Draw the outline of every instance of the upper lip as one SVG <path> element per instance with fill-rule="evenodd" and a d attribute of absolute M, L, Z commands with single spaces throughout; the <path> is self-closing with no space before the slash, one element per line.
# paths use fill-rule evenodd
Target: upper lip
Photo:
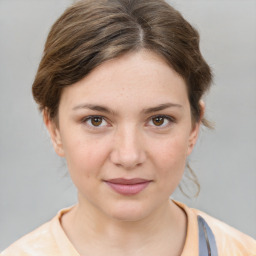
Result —
<path fill-rule="evenodd" d="M 140 178 L 124 179 L 126 178 L 114 178 L 116 179 L 112 179 L 104 180 L 107 182 L 116 184 L 129 185 L 137 184 L 142 183 L 150 182 L 151 180 Z"/>

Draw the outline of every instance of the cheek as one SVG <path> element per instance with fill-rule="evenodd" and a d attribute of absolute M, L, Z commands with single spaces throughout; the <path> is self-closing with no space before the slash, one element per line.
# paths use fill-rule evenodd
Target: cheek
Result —
<path fill-rule="evenodd" d="M 158 191 L 168 197 L 173 193 L 179 184 L 182 178 L 185 169 L 187 154 L 187 145 L 184 140 L 180 140 L 177 136 L 177 138 L 162 143 L 162 146 L 158 148 L 158 152 L 159 153 L 155 152 L 155 158 L 157 162 L 155 163 L 155 167 L 157 171 L 156 174 L 156 178 L 158 181 Z"/>
<path fill-rule="evenodd" d="M 73 137 L 73 139 L 68 141 L 69 142 L 64 143 L 64 147 L 65 155 L 69 171 L 72 179 L 76 179 L 81 180 L 82 177 L 89 179 L 93 176 L 99 175 L 99 171 L 105 160 L 108 154 L 108 146 L 107 148 L 108 143 L 103 139 L 94 139 L 77 137 L 77 138 Z"/>
<path fill-rule="evenodd" d="M 156 164 L 158 167 L 160 174 L 166 176 L 170 176 L 173 178 L 177 176 L 178 177 L 182 177 L 186 162 L 187 154 L 188 143 L 186 138 L 181 136 L 175 136 L 165 141 L 164 142 L 163 140 L 161 144 L 156 143 L 158 144 L 153 148 L 155 148 L 154 152 L 151 153 L 158 157 L 155 157 Z"/>

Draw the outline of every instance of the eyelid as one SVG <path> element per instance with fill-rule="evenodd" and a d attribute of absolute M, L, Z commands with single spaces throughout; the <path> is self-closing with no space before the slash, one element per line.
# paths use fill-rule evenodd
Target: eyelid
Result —
<path fill-rule="evenodd" d="M 162 114 L 155 114 L 157 115 L 150 116 L 147 121 L 147 126 L 151 126 L 159 129 L 168 127 L 172 124 L 176 122 L 176 120 L 173 116 Z M 91 129 L 96 129 L 105 128 L 109 126 L 111 126 L 109 121 L 105 116 L 99 115 L 90 115 L 81 119 L 81 123 L 85 124 L 85 125 Z M 167 120 L 168 120 L 168 124 L 158 126 L 156 125 L 149 125 L 149 122 L 152 121 L 153 118 L 157 118 L 155 117 L 161 117 Z M 101 126 L 96 126 L 90 125 L 86 122 L 89 120 L 93 118 L 98 118 L 96 117 L 100 118 L 108 124 Z"/>
<path fill-rule="evenodd" d="M 155 128 L 159 128 L 158 129 L 169 127 L 172 124 L 176 122 L 176 119 L 173 117 L 168 115 L 162 114 L 157 114 L 155 115 L 154 115 L 149 118 L 147 123 L 149 123 L 153 119 L 157 117 L 161 117 L 168 120 L 168 124 L 167 124 L 163 126 L 151 125 Z"/>
<path fill-rule="evenodd" d="M 175 121 L 175 118 L 172 116 L 164 114 L 156 114 L 150 117 L 150 119 L 152 119 L 158 117 L 162 117 L 170 120 Z"/>
<path fill-rule="evenodd" d="M 90 115 L 88 116 L 87 116 L 83 118 L 82 117 L 81 123 L 85 124 L 85 125 L 91 129 L 97 129 L 104 128 L 108 126 L 109 122 L 106 117 L 105 117 L 101 115 Z M 100 118 L 108 124 L 106 125 L 101 126 L 97 126 L 89 125 L 87 122 L 87 121 L 92 119 L 94 118 Z"/>

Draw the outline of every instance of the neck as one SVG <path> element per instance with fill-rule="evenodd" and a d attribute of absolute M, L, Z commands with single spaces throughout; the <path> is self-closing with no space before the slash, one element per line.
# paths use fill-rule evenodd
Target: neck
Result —
<path fill-rule="evenodd" d="M 119 254 L 125 255 L 124 251 L 129 255 L 137 255 L 133 252 L 144 251 L 148 248 L 163 248 L 167 237 L 169 244 L 174 243 L 174 245 L 180 244 L 178 251 L 182 249 L 185 242 L 186 228 L 186 215 L 176 204 L 171 201 L 168 201 L 164 203 L 154 212 L 142 219 L 134 221 L 125 221 L 116 219 L 105 215 L 94 208 L 88 207 L 88 204 L 79 198 L 79 202 L 66 217 L 62 219 L 62 225 L 67 235 L 75 247 L 78 251 L 88 253 L 88 251 L 84 251 L 83 245 L 94 245 L 94 253 L 97 248 L 112 248 Z"/>

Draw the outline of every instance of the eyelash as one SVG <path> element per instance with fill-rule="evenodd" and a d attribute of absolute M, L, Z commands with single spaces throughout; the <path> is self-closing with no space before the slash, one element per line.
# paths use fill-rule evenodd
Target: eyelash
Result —
<path fill-rule="evenodd" d="M 93 118 L 98 118 L 107 123 L 108 123 L 107 119 L 103 116 L 97 115 L 91 115 L 93 116 L 88 116 L 84 118 L 83 118 L 81 122 L 86 124 L 89 128 L 94 129 L 98 129 L 102 127 L 106 127 L 106 125 L 102 126 L 101 125 L 101 124 L 98 126 L 91 124 L 86 123 L 93 120 Z M 164 128 L 170 126 L 171 124 L 176 122 L 175 118 L 172 117 L 167 115 L 155 115 L 151 117 L 150 117 L 148 122 L 147 120 L 147 125 L 149 122 L 153 122 L 153 119 L 156 118 L 162 118 L 168 121 L 168 123 L 163 126 L 161 125 L 158 126 L 153 124 L 152 126 L 154 126 L 156 128 Z"/>
<path fill-rule="evenodd" d="M 94 118 L 98 118 L 107 123 L 108 123 L 106 120 L 106 118 L 102 116 L 98 115 L 91 115 L 93 116 L 88 116 L 84 118 L 83 118 L 81 122 L 87 125 L 89 128 L 94 129 L 98 129 L 103 126 L 96 126 L 92 124 L 89 124 L 86 122 L 91 121 L 91 123 Z"/>
<path fill-rule="evenodd" d="M 154 125 L 155 128 L 164 128 L 168 127 L 172 124 L 176 122 L 175 118 L 167 115 L 155 115 L 151 117 L 150 116 L 150 121 L 148 122 L 153 122 L 153 119 L 156 118 L 162 118 L 168 121 L 168 123 L 162 126 L 161 124 L 160 126 Z"/>

